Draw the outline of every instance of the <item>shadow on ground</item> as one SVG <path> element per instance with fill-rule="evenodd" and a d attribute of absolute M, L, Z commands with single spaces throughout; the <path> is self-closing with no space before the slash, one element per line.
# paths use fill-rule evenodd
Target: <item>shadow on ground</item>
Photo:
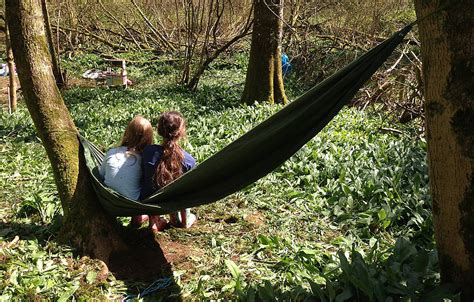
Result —
<path fill-rule="evenodd" d="M 126 241 L 129 245 L 129 249 L 112 253 L 109 260 L 108 269 L 116 279 L 125 282 L 128 297 L 123 301 L 130 301 L 138 296 L 142 297 L 146 301 L 182 301 L 181 294 L 181 288 L 174 281 L 171 262 L 174 259 L 168 259 L 169 255 L 164 252 L 159 242 L 152 233 L 145 229 L 132 229 L 123 227 L 123 233 Z M 14 242 L 20 240 L 36 240 L 40 246 L 46 247 L 50 241 L 55 239 L 59 227 L 55 224 L 47 225 L 7 222 L 0 222 L 0 237 L 7 242 Z"/>

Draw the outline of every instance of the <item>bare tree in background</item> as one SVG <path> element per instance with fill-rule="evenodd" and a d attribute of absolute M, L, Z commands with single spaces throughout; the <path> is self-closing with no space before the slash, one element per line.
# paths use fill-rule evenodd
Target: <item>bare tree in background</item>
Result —
<path fill-rule="evenodd" d="M 285 94 L 282 74 L 281 47 L 283 23 L 283 0 L 254 0 L 254 21 L 249 62 L 244 90 L 242 98 L 242 102 L 249 104 L 256 102 L 283 103 L 287 103 L 287 98 Z"/>
<path fill-rule="evenodd" d="M 6 24 L 5 29 L 6 51 L 7 57 L 6 55 L 7 64 L 9 72 L 9 80 L 8 97 L 9 107 L 12 112 L 16 111 L 17 107 L 17 85 L 15 77 L 15 67 L 13 53 L 11 46 L 10 37 L 8 27 Z"/>
<path fill-rule="evenodd" d="M 8 100 L 8 104 L 11 111 L 12 112 L 16 111 L 17 107 L 17 86 L 15 78 L 15 68 L 13 54 L 11 46 L 8 27 L 5 21 L 5 18 L 3 14 L 0 15 L 0 20 L 4 24 L 0 24 L 0 29 L 5 35 L 5 43 L 6 57 L 7 65 L 9 72 Z"/>
<path fill-rule="evenodd" d="M 47 2 L 46 0 L 42 0 L 41 3 L 46 32 L 46 36 L 49 50 L 51 55 L 53 72 L 57 83 L 58 87 L 61 87 L 66 83 L 60 68 L 60 64 L 59 60 L 53 40 L 53 35 L 51 27 L 48 9 Z"/>
<path fill-rule="evenodd" d="M 195 3 L 191 0 L 186 0 L 184 4 L 184 10 L 185 14 L 184 23 L 185 34 L 184 41 L 184 57 L 180 82 L 192 90 L 195 90 L 203 73 L 216 58 L 234 44 L 247 35 L 252 27 L 252 6 L 248 9 L 248 13 L 242 14 L 237 19 L 232 26 L 226 27 L 233 29 L 225 33 L 224 15 L 234 12 L 233 2 L 226 0 L 202 0 Z"/>

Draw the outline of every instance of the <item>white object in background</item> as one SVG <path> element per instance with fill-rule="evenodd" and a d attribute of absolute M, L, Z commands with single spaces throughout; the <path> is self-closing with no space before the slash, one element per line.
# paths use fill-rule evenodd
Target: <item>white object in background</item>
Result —
<path fill-rule="evenodd" d="M 83 78 L 94 79 L 96 79 L 100 77 L 103 72 L 99 70 L 93 69 L 89 70 L 86 70 L 82 75 Z"/>
<path fill-rule="evenodd" d="M 8 66 L 7 64 L 3 64 L 2 62 L 0 72 L 0 76 L 7 76 L 9 75 L 9 71 Z"/>

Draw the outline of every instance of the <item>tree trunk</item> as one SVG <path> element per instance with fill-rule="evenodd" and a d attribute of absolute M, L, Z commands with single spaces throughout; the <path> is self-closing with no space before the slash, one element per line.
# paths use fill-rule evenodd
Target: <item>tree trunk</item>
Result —
<path fill-rule="evenodd" d="M 462 301 L 470 301 L 474 299 L 474 96 L 473 82 L 474 76 L 474 2 L 470 0 L 457 0 L 445 11 L 429 16 L 420 22 L 419 30 L 422 48 L 426 120 L 427 124 L 428 156 L 430 184 L 432 198 L 435 233 L 439 257 L 442 283 L 455 283 L 462 291 Z M 415 0 L 417 17 L 420 19 L 447 4 L 448 0 Z"/>
<path fill-rule="evenodd" d="M 6 47 L 6 51 L 7 57 L 6 57 L 8 69 L 9 71 L 9 95 L 8 97 L 9 107 L 11 111 L 12 112 L 16 111 L 17 107 L 17 96 L 16 92 L 17 88 L 15 77 L 15 69 L 13 53 L 11 46 L 8 27 L 6 23 L 5 25 L 5 33 Z"/>
<path fill-rule="evenodd" d="M 48 10 L 47 8 L 47 4 L 46 0 L 42 0 L 41 2 L 44 19 L 46 37 L 48 46 L 50 51 L 52 64 L 53 73 L 55 77 L 57 85 L 61 88 L 64 84 L 64 79 L 60 67 L 59 59 L 54 46 L 53 37 L 51 27 Z"/>
<path fill-rule="evenodd" d="M 51 66 L 51 58 L 46 37 L 41 0 L 6 0 L 6 17 L 11 35 L 11 43 L 26 104 L 31 115 L 37 131 L 47 152 L 51 164 L 62 205 L 64 216 L 61 237 L 77 249 L 79 253 L 87 254 L 107 262 L 112 251 L 125 248 L 125 244 L 119 236 L 113 218 L 107 216 L 97 202 L 95 194 L 89 181 L 83 157 L 80 155 L 76 129 L 67 108 L 57 87 Z"/>
<path fill-rule="evenodd" d="M 256 102 L 286 103 L 287 99 L 285 94 L 283 82 L 281 56 L 282 23 L 283 9 L 283 0 L 254 0 L 254 21 L 250 54 L 245 86 L 242 98 L 242 102 L 249 104 Z"/>

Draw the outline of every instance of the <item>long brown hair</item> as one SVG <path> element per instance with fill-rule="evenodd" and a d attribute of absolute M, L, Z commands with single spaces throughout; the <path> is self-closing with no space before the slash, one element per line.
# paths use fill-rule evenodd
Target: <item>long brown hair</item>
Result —
<path fill-rule="evenodd" d="M 145 146 L 152 144 L 153 140 L 153 128 L 151 124 L 148 120 L 143 117 L 138 115 L 131 120 L 128 125 L 126 129 L 121 142 L 121 146 L 126 146 L 129 151 L 133 151 L 138 153 L 142 152 Z"/>
<path fill-rule="evenodd" d="M 178 143 L 179 140 L 186 135 L 186 128 L 185 121 L 181 113 L 174 111 L 168 111 L 160 115 L 158 122 L 158 132 L 163 138 L 162 147 L 163 145 L 163 153 L 155 172 L 155 182 L 158 187 L 164 187 L 182 175 L 183 171 L 182 164 L 184 158 L 184 154 Z"/>

